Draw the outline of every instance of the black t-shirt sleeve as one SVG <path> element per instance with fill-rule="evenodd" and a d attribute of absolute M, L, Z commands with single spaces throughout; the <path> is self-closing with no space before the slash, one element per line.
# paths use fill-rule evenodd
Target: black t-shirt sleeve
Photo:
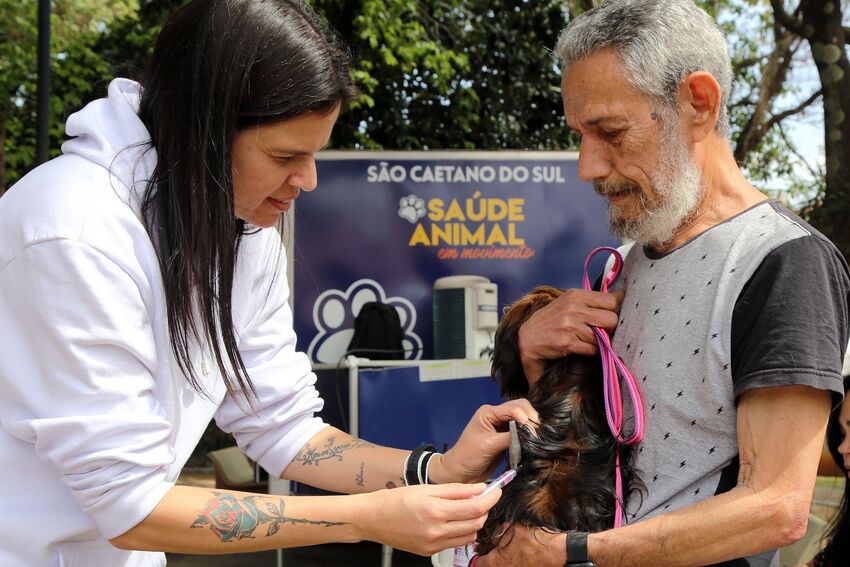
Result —
<path fill-rule="evenodd" d="M 742 290 L 734 307 L 731 330 L 732 373 L 735 397 L 752 388 L 791 385 L 807 385 L 843 394 L 841 370 L 850 330 L 850 281 L 847 264 L 833 245 L 817 234 L 794 239 L 780 246 L 767 255 Z"/>

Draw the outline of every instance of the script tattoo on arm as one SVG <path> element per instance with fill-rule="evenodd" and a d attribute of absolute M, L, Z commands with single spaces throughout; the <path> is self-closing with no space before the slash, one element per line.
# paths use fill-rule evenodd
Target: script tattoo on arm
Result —
<path fill-rule="evenodd" d="M 356 484 L 360 487 L 364 487 L 365 480 L 364 473 L 365 461 L 361 461 L 359 471 L 355 476 L 355 480 Z"/>
<path fill-rule="evenodd" d="M 272 499 L 253 496 L 238 498 L 230 494 L 214 492 L 214 496 L 208 502 L 190 528 L 201 528 L 208 526 L 223 543 L 254 537 L 254 531 L 263 524 L 268 524 L 265 536 L 271 536 L 278 532 L 282 524 L 304 524 L 325 527 L 344 525 L 348 523 L 287 517 L 284 512 L 285 502 L 281 498 L 277 504 Z M 266 511 L 262 511 L 263 504 Z"/>
<path fill-rule="evenodd" d="M 363 440 L 353 438 L 349 441 L 334 445 L 334 437 L 329 437 L 324 447 L 317 448 L 308 443 L 298 452 L 293 460 L 297 462 L 301 462 L 305 465 L 318 465 L 320 461 L 331 459 L 336 459 L 341 462 L 343 461 L 343 453 L 347 451 L 362 448 L 366 448 L 375 447 L 376 445 Z"/>

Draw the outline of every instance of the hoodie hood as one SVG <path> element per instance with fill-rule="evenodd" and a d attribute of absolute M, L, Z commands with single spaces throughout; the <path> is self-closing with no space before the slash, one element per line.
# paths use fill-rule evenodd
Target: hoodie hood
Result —
<path fill-rule="evenodd" d="M 65 130 L 70 139 L 61 146 L 63 154 L 79 156 L 108 170 L 112 178 L 121 185 L 114 188 L 121 191 L 136 211 L 147 184 L 156 167 L 156 153 L 150 144 L 151 137 L 138 115 L 142 91 L 141 85 L 135 81 L 119 78 L 110 82 L 107 97 L 93 101 L 67 119 Z"/>

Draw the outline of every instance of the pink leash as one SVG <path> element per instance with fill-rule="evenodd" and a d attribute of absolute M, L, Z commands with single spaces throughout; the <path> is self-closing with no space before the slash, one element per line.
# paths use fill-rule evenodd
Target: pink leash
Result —
<path fill-rule="evenodd" d="M 597 327 L 592 327 L 597 340 L 603 368 L 604 397 L 607 419 L 610 430 L 619 444 L 628 445 L 639 443 L 644 436 L 644 410 L 642 398 L 636 381 L 626 366 L 615 352 L 611 344 L 607 331 Z M 600 247 L 591 251 L 585 262 L 583 281 L 585 290 L 593 290 L 588 275 L 590 261 L 600 252 L 608 252 L 614 255 L 614 266 L 602 283 L 600 292 L 607 292 L 610 285 L 615 282 L 623 267 L 623 257 L 614 247 Z M 635 423 L 634 430 L 630 435 L 624 436 L 622 431 L 624 409 L 620 383 L 621 378 L 625 382 L 634 410 Z M 615 528 L 622 527 L 624 514 L 622 509 L 623 491 L 619 449 L 616 454 L 615 474 L 616 480 L 616 503 Z"/>

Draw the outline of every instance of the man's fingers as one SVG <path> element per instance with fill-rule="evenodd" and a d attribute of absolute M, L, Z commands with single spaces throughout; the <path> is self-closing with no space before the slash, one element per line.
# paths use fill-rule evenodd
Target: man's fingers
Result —
<path fill-rule="evenodd" d="M 594 356 L 597 352 L 598 346 L 594 338 L 594 342 L 588 342 L 580 341 L 573 344 L 571 350 L 571 354 L 575 354 L 585 356 Z"/>
<path fill-rule="evenodd" d="M 596 308 L 587 309 L 586 316 L 586 324 L 592 326 L 603 328 L 609 331 L 613 331 L 617 325 L 619 320 L 617 312 Z"/>
<path fill-rule="evenodd" d="M 602 292 L 579 289 L 570 289 L 551 303 L 560 302 L 583 305 L 590 307 L 614 311 L 618 311 L 624 295 L 623 291 Z"/>

